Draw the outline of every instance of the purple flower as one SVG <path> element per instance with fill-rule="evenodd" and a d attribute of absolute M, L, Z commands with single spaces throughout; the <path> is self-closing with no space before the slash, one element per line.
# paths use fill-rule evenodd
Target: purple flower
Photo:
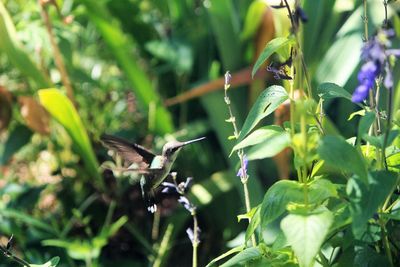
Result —
<path fill-rule="evenodd" d="M 179 203 L 183 205 L 183 207 L 191 213 L 193 213 L 196 209 L 196 207 L 184 196 L 180 196 L 178 200 Z"/>
<path fill-rule="evenodd" d="M 187 234 L 193 245 L 194 241 L 195 243 L 194 236 L 194 232 L 191 228 L 187 228 L 186 231 Z M 196 242 L 198 243 L 200 242 L 199 240 L 199 236 L 201 232 L 201 231 L 199 227 L 197 227 L 197 238 Z"/>
<path fill-rule="evenodd" d="M 400 49 L 386 49 L 391 46 L 390 38 L 394 36 L 394 30 L 383 30 L 369 40 L 364 46 L 361 52 L 361 59 L 365 62 L 362 66 L 358 74 L 358 78 L 359 84 L 356 88 L 352 96 L 352 101 L 356 103 L 364 101 L 368 96 L 369 91 L 373 88 L 376 79 L 379 75 L 383 75 L 383 69 L 385 74 L 384 79 L 384 85 L 387 89 L 391 89 L 393 86 L 393 80 L 389 60 L 389 56 L 400 56 Z"/>
<path fill-rule="evenodd" d="M 231 79 L 232 77 L 230 73 L 229 72 L 228 70 L 227 73 L 226 71 L 224 78 L 225 76 L 225 80 L 224 82 L 225 86 L 229 86 L 230 84 Z"/>
<path fill-rule="evenodd" d="M 247 170 L 248 160 L 245 154 L 243 157 L 243 160 L 244 166 L 240 168 L 238 172 L 237 171 L 237 176 L 240 177 L 246 177 L 247 175 Z"/>
<path fill-rule="evenodd" d="M 179 194 L 181 195 L 186 193 L 190 187 L 191 183 L 193 179 L 192 177 L 188 177 L 185 182 L 182 182 L 177 185 L 173 183 L 167 182 L 163 182 L 161 185 L 165 187 L 162 189 L 162 193 L 173 194 Z"/>

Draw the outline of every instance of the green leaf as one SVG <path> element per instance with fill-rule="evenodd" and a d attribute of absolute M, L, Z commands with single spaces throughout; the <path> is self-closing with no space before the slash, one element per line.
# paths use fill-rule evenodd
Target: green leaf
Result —
<path fill-rule="evenodd" d="M 25 126 L 20 124 L 19 124 L 9 133 L 9 137 L 5 143 L 4 150 L 1 156 L 0 157 L 0 165 L 4 165 L 7 164 L 11 157 L 30 141 L 32 134 L 33 134 L 31 130 Z"/>
<path fill-rule="evenodd" d="M 275 125 L 271 125 L 269 126 L 265 126 L 256 130 L 250 134 L 245 138 L 234 146 L 232 150 L 231 155 L 232 155 L 234 151 L 250 146 L 252 146 L 263 142 L 267 140 L 272 136 L 277 133 L 280 133 L 284 131 L 282 127 Z"/>
<path fill-rule="evenodd" d="M 370 127 L 374 121 L 375 119 L 375 113 L 371 112 L 367 112 L 360 120 L 358 127 L 357 139 L 357 143 L 360 143 L 361 140 L 360 140 L 362 136 L 368 132 Z"/>
<path fill-rule="evenodd" d="M 367 134 L 365 134 L 362 136 L 364 140 L 368 142 L 372 145 L 378 148 L 383 148 L 385 144 L 384 145 L 385 139 L 385 135 L 375 136 L 370 136 Z M 398 135 L 400 131 L 397 129 L 390 131 L 387 140 L 387 144 L 385 145 L 390 145 Z"/>
<path fill-rule="evenodd" d="M 18 220 L 26 224 L 31 227 L 36 227 L 34 228 L 40 229 L 48 233 L 50 233 L 56 235 L 57 233 L 53 228 L 51 225 L 47 224 L 41 220 L 39 220 L 23 212 L 13 209 L 8 208 L 6 209 L 0 209 L 0 213 L 2 217 L 3 216 L 7 218 L 11 218 L 15 220 Z"/>
<path fill-rule="evenodd" d="M 252 248 L 248 248 L 240 252 L 229 260 L 220 266 L 222 267 L 226 267 L 233 266 L 239 264 L 243 264 L 249 261 L 257 259 L 261 257 L 262 255 L 259 249 L 260 248 L 254 247 L 250 247 Z"/>
<path fill-rule="evenodd" d="M 16 30 L 14 25 L 9 14 L 6 9 L 2 0 L 0 3 L 0 52 L 4 53 L 15 67 L 29 78 L 33 82 L 35 87 L 44 88 L 53 86 L 52 84 L 46 76 L 40 69 L 33 61 L 30 56 L 23 48 L 21 43 L 19 42 Z"/>
<path fill-rule="evenodd" d="M 37 265 L 35 264 L 30 264 L 31 267 L 56 267 L 60 260 L 60 258 L 58 257 L 53 257 L 52 259 L 44 264 Z"/>
<path fill-rule="evenodd" d="M 260 67 L 272 54 L 285 47 L 291 45 L 295 43 L 295 39 L 293 38 L 279 37 L 274 39 L 269 42 L 268 43 L 258 58 L 255 64 L 254 65 L 252 72 L 252 76 L 253 78 L 255 74 Z"/>
<path fill-rule="evenodd" d="M 206 267 L 210 267 L 218 261 L 225 258 L 226 257 L 239 252 L 243 250 L 245 247 L 245 245 L 243 245 L 233 248 L 214 259 L 206 265 Z"/>
<path fill-rule="evenodd" d="M 242 30 L 241 36 L 241 40 L 245 40 L 249 38 L 254 35 L 258 28 L 265 10 L 266 10 L 266 2 L 261 0 L 256 0 L 251 3 L 246 14 L 243 31 Z"/>
<path fill-rule="evenodd" d="M 329 99 L 340 97 L 347 99 L 351 101 L 352 96 L 351 95 L 351 94 L 341 87 L 336 84 L 332 83 L 323 83 L 319 85 L 317 90 L 319 95 L 324 99 L 324 100 Z"/>
<path fill-rule="evenodd" d="M 333 216 L 331 212 L 327 210 L 316 213 L 307 215 L 295 214 L 290 214 L 281 221 L 281 227 L 288 242 L 292 247 L 301 267 L 309 267 L 313 266 L 315 257 L 319 251 L 333 221 Z"/>
<path fill-rule="evenodd" d="M 304 195 L 301 184 L 295 181 L 283 180 L 277 182 L 271 186 L 265 195 L 261 207 L 260 214 L 262 226 L 264 226 L 269 223 L 273 221 L 283 214 L 286 210 L 286 206 L 291 202 L 298 203 L 304 201 Z"/>
<path fill-rule="evenodd" d="M 279 153 L 284 149 L 290 145 L 291 141 L 289 133 L 285 132 L 279 132 L 281 133 L 276 133 L 272 135 L 269 139 L 261 143 L 254 146 L 246 153 L 249 160 L 261 159 L 266 158 L 272 157 L 278 154 Z"/>
<path fill-rule="evenodd" d="M 69 99 L 57 89 L 43 89 L 39 91 L 39 98 L 41 103 L 54 119 L 62 125 L 71 137 L 79 153 L 83 160 L 87 170 L 92 177 L 96 178 L 99 185 L 103 187 L 103 182 L 98 170 L 99 166 L 86 131 L 77 111 Z"/>
<path fill-rule="evenodd" d="M 79 0 L 78 2 L 83 4 L 86 8 L 86 13 L 91 21 L 97 28 L 104 39 L 115 58 L 118 63 L 124 71 L 128 80 L 132 87 L 138 100 L 145 112 L 146 112 L 153 106 L 155 110 L 155 114 L 150 119 L 149 128 L 160 134 L 165 134 L 173 131 L 172 119 L 170 114 L 161 103 L 161 99 L 154 89 L 150 79 L 142 69 L 138 63 L 140 60 L 132 52 L 135 45 L 132 39 L 121 30 L 121 26 L 116 18 L 109 13 L 105 2 L 93 0 Z"/>
<path fill-rule="evenodd" d="M 264 90 L 257 99 L 255 103 L 251 109 L 247 118 L 246 119 L 239 136 L 239 141 L 243 140 L 243 138 L 247 136 L 252 129 L 264 118 L 270 114 L 278 108 L 284 101 L 288 99 L 288 94 L 282 86 L 274 85 Z"/>
<path fill-rule="evenodd" d="M 366 223 L 374 214 L 378 212 L 378 208 L 382 205 L 385 200 L 392 192 L 397 182 L 397 176 L 395 173 L 386 171 L 379 171 L 375 172 L 372 172 L 369 177 L 369 186 L 352 177 L 347 184 L 346 192 L 350 200 L 350 211 L 353 219 L 352 226 L 353 233 L 356 238 L 361 238 L 361 237 L 366 229 Z"/>
<path fill-rule="evenodd" d="M 318 204 L 322 202 L 331 197 L 338 198 L 337 185 L 333 184 L 330 180 L 320 178 L 313 181 L 311 183 L 308 188 L 308 192 L 309 202 L 314 204 Z"/>
<path fill-rule="evenodd" d="M 106 244 L 106 240 L 102 239 L 97 239 L 95 238 L 91 240 L 78 240 L 78 239 L 67 241 L 65 240 L 53 239 L 41 241 L 44 246 L 50 246 L 54 247 L 65 248 L 69 256 L 74 259 L 78 260 L 95 259 L 99 257 L 101 249 Z"/>
<path fill-rule="evenodd" d="M 320 157 L 324 160 L 327 165 L 342 171 L 356 174 L 367 184 L 367 170 L 363 159 L 356 149 L 351 145 L 346 142 L 343 138 L 336 136 L 325 136 L 320 142 L 317 150 Z"/>

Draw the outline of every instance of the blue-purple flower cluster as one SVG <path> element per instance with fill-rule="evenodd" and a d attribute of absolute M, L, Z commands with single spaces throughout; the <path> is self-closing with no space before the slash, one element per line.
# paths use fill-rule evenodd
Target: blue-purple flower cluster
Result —
<path fill-rule="evenodd" d="M 388 49 L 392 45 L 390 40 L 396 33 L 392 30 L 383 30 L 371 38 L 363 47 L 361 53 L 361 58 L 364 63 L 357 77 L 358 77 L 359 84 L 352 95 L 352 101 L 356 103 L 364 101 L 368 96 L 369 92 L 374 86 L 375 81 L 380 74 L 384 75 L 384 85 L 387 89 L 391 89 L 393 86 L 393 81 L 389 57 L 393 56 L 400 57 L 400 49 Z"/>

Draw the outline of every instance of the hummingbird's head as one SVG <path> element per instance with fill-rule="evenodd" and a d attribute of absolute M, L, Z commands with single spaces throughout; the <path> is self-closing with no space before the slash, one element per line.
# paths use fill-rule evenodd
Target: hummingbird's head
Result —
<path fill-rule="evenodd" d="M 205 139 L 205 137 L 187 141 L 186 142 L 172 141 L 169 142 L 164 145 L 162 155 L 173 161 L 175 160 L 178 154 L 178 153 L 183 146 Z"/>

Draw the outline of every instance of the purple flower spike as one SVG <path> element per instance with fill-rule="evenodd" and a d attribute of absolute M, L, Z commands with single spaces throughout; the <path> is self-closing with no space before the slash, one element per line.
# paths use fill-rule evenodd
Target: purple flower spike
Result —
<path fill-rule="evenodd" d="M 376 79 L 385 72 L 384 80 L 383 84 L 387 89 L 391 89 L 393 86 L 393 79 L 391 70 L 389 57 L 392 56 L 400 57 L 400 49 L 386 49 L 391 46 L 390 38 L 394 36 L 394 30 L 385 30 L 378 33 L 377 35 L 372 37 L 363 47 L 361 53 L 361 58 L 364 62 L 358 74 L 358 78 L 359 84 L 356 88 L 352 96 L 352 101 L 356 103 L 364 101 L 368 96 L 369 92 L 374 86 Z"/>
<path fill-rule="evenodd" d="M 190 202 L 185 196 L 180 196 L 178 200 L 179 203 L 183 205 L 183 207 L 191 213 L 197 208 L 191 203 Z"/>

